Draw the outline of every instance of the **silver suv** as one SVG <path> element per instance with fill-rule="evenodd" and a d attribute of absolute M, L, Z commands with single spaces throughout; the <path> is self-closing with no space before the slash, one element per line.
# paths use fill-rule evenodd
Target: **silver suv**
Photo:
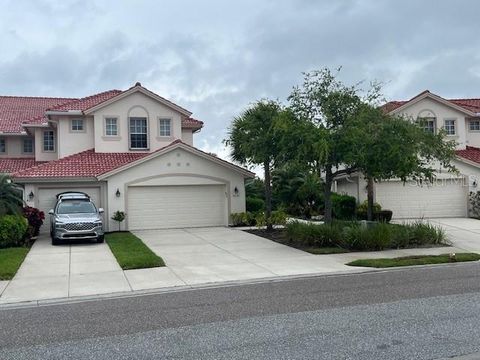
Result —
<path fill-rule="evenodd" d="M 50 230 L 52 245 L 57 245 L 66 240 L 95 240 L 99 243 L 104 242 L 104 232 L 102 216 L 100 215 L 105 211 L 100 207 L 98 210 L 87 194 L 79 192 L 64 192 L 57 195 L 56 207 L 48 212 L 51 216 L 50 223 Z"/>

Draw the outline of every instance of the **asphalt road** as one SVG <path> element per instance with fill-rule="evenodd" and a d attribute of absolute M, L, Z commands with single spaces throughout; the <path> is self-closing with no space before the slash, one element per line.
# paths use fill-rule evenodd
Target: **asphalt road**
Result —
<path fill-rule="evenodd" d="M 31 308 L 0 310 L 0 359 L 277 359 L 437 359 L 476 353 L 467 359 L 480 359 L 480 263 L 472 263 L 371 273 L 321 277 L 189 291 Z"/>

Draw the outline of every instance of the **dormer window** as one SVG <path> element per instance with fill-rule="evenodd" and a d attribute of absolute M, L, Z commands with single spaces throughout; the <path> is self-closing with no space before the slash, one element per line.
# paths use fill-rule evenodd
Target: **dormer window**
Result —
<path fill-rule="evenodd" d="M 118 136 L 118 125 L 117 118 L 115 117 L 106 117 L 105 120 L 105 135 L 108 136 Z"/>
<path fill-rule="evenodd" d="M 72 119 L 71 122 L 71 131 L 78 132 L 83 132 L 84 130 L 84 120 L 82 119 Z"/>
<path fill-rule="evenodd" d="M 456 135 L 456 121 L 453 119 L 445 119 L 444 122 L 444 128 L 447 135 L 451 136 Z"/>
<path fill-rule="evenodd" d="M 159 136 L 162 137 L 170 137 L 171 135 L 171 119 L 161 118 L 159 120 Z"/>
<path fill-rule="evenodd" d="M 23 140 L 23 153 L 28 154 L 33 153 L 33 139 L 31 138 L 27 138 Z"/>
<path fill-rule="evenodd" d="M 2 154 L 6 153 L 6 139 L 4 138 L 0 138 L 0 154 Z"/>
<path fill-rule="evenodd" d="M 142 150 L 148 149 L 147 122 L 147 118 L 143 117 L 129 117 L 130 141 L 130 148 L 133 149 L 144 149 Z"/>

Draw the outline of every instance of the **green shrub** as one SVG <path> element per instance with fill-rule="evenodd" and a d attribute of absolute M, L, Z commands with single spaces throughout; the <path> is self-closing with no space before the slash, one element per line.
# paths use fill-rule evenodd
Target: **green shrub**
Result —
<path fill-rule="evenodd" d="M 232 213 L 231 216 L 231 221 L 233 226 L 253 226 L 256 224 L 255 217 L 252 213 L 248 212 L 244 212 L 240 213 Z"/>
<path fill-rule="evenodd" d="M 303 223 L 296 221 L 286 224 L 287 236 L 290 242 L 303 246 L 312 246 L 319 247 L 334 246 L 341 241 L 342 227 L 339 223 L 333 223 L 329 225 L 323 225 Z"/>
<path fill-rule="evenodd" d="M 412 242 L 412 232 L 410 231 L 410 227 L 403 225 L 399 225 L 394 224 L 390 225 L 392 229 L 392 240 L 391 244 L 392 248 L 405 248 L 410 246 Z"/>
<path fill-rule="evenodd" d="M 273 225 L 285 225 L 288 216 L 287 215 L 283 210 L 275 210 L 277 211 L 272 211 L 271 216 L 271 221 Z"/>
<path fill-rule="evenodd" d="M 343 229 L 341 246 L 350 250 L 367 251 L 371 251 L 382 250 L 391 246 L 392 233 L 389 225 L 382 223 L 377 223 L 372 226 L 360 225 L 346 227 Z"/>
<path fill-rule="evenodd" d="M 251 197 L 247 197 L 246 200 L 246 208 L 247 212 L 256 212 L 263 211 L 265 207 L 265 203 L 263 199 L 259 198 Z"/>
<path fill-rule="evenodd" d="M 374 219 L 377 221 L 381 222 L 385 222 L 389 223 L 391 221 L 393 214 L 394 213 L 390 210 L 381 210 L 379 211 L 374 213 Z"/>
<path fill-rule="evenodd" d="M 409 229 L 411 233 L 412 243 L 416 245 L 440 245 L 448 243 L 447 237 L 445 231 L 440 227 L 435 226 L 429 223 L 427 223 L 420 221 L 418 221 L 411 224 L 406 225 Z"/>
<path fill-rule="evenodd" d="M 355 218 L 356 204 L 356 199 L 353 197 L 348 195 L 344 195 L 333 193 L 331 198 L 332 202 L 332 214 L 335 219 L 350 220 Z"/>
<path fill-rule="evenodd" d="M 27 244 L 29 239 L 25 239 L 25 235 L 27 231 L 28 226 L 28 222 L 23 216 L 13 215 L 5 215 L 0 218 L 0 248 L 5 248 L 19 246 L 23 246 Z"/>

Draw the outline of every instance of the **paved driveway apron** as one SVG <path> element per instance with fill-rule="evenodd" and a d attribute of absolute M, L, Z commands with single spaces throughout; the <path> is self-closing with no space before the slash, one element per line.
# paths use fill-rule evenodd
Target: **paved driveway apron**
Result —
<path fill-rule="evenodd" d="M 25 301 L 109 293 L 123 291 L 132 291 L 123 272 L 106 244 L 99 244 L 93 243 L 52 246 L 48 237 L 40 236 L 33 246 L 13 280 L 8 283 L 0 298 L 0 303 L 21 301 Z"/>
<path fill-rule="evenodd" d="M 245 280 L 268 277 L 332 272 L 349 270 L 353 269 L 344 265 L 340 259 L 337 260 L 313 255 L 271 241 L 242 231 L 225 228 L 198 228 L 196 229 L 147 230 L 133 232 L 141 239 L 156 253 L 164 259 L 169 269 L 185 283 L 189 285 L 212 282 L 239 280 Z"/>

